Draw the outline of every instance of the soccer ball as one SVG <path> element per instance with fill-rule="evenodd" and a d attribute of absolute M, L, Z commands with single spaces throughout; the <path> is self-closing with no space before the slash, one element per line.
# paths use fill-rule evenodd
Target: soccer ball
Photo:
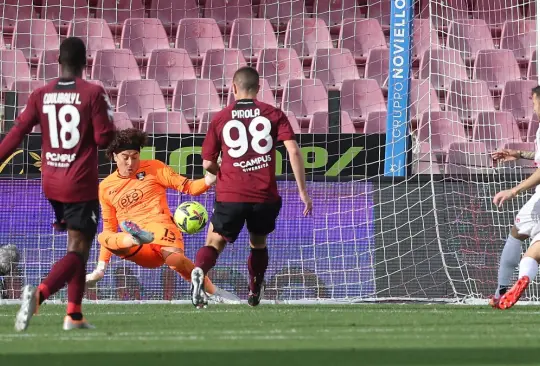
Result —
<path fill-rule="evenodd" d="M 208 220 L 208 215 L 207 211 L 203 205 L 197 202 L 193 201 L 189 201 L 183 203 L 177 207 L 173 217 L 175 222 L 181 231 L 188 234 L 194 234 L 202 230 L 205 226 Z"/>

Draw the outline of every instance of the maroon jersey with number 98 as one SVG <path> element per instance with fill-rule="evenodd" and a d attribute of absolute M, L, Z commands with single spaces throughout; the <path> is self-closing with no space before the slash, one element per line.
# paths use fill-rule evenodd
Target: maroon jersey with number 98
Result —
<path fill-rule="evenodd" d="M 216 197 L 217 202 L 273 202 L 279 200 L 275 172 L 275 151 L 276 145 L 279 141 L 294 140 L 295 136 L 289 121 L 283 111 L 263 102 L 251 99 L 243 99 L 233 103 L 217 114 L 211 122 L 202 147 L 202 159 L 216 162 L 221 152 L 222 162 L 217 178 Z"/>

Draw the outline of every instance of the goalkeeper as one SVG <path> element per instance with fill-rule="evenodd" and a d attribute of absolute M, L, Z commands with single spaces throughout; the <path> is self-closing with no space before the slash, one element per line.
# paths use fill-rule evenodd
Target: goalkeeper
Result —
<path fill-rule="evenodd" d="M 97 268 L 85 278 L 90 287 L 103 278 L 108 263 L 113 254 L 123 259 L 131 261 L 145 268 L 156 268 L 165 264 L 180 274 L 185 280 L 190 281 L 194 263 L 185 256 L 183 237 L 172 219 L 166 196 L 166 189 L 171 188 L 186 194 L 197 196 L 209 190 L 215 183 L 216 177 L 209 173 L 202 179 L 190 180 L 176 173 L 168 165 L 156 160 L 140 161 L 140 150 L 146 144 L 147 134 L 134 128 L 119 131 L 107 150 L 107 157 L 116 162 L 117 170 L 102 181 L 99 186 L 99 201 L 101 206 L 103 219 L 103 230 L 98 237 L 101 248 Z M 236 296 L 218 288 L 208 280 L 206 288 L 209 294 L 219 296 L 225 301 L 240 301 Z M 118 225 L 122 231 L 118 233 Z"/>

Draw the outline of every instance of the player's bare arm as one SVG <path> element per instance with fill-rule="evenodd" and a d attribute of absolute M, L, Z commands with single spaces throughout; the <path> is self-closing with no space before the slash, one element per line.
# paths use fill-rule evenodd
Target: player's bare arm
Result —
<path fill-rule="evenodd" d="M 287 150 L 290 160 L 291 165 L 299 191 L 301 199 L 305 206 L 304 208 L 303 215 L 306 216 L 311 213 L 312 209 L 312 201 L 307 192 L 306 182 L 305 177 L 305 171 L 303 159 L 301 152 L 296 140 L 287 140 L 283 142 Z"/>
<path fill-rule="evenodd" d="M 540 184 L 540 169 L 537 169 L 532 175 L 523 181 L 515 187 L 511 189 L 502 191 L 496 194 L 493 200 L 494 204 L 500 207 L 505 201 L 510 200 L 517 196 L 520 193 L 528 190 L 535 187 Z"/>
<path fill-rule="evenodd" d="M 506 162 L 510 161 L 514 161 L 518 159 L 534 160 L 535 156 L 535 151 L 526 151 L 510 149 L 502 149 L 492 153 L 492 159 L 496 161 L 502 161 Z"/>

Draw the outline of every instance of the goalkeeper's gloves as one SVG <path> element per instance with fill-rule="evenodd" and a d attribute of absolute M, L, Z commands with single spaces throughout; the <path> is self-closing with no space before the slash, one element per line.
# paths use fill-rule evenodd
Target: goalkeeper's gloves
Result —
<path fill-rule="evenodd" d="M 212 174 L 208 172 L 207 171 L 204 178 L 205 180 L 205 184 L 210 187 L 211 186 L 215 185 L 217 179 L 216 175 Z"/>
<path fill-rule="evenodd" d="M 105 271 L 107 266 L 107 262 L 99 261 L 97 266 L 95 270 L 91 273 L 86 275 L 86 283 L 88 287 L 93 287 L 99 281 L 104 277 Z"/>

